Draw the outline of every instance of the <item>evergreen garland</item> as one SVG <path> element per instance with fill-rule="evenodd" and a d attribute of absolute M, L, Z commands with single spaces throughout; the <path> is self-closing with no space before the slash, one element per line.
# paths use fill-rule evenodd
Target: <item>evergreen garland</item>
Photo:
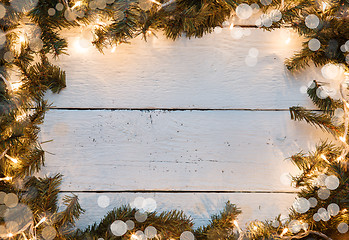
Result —
<path fill-rule="evenodd" d="M 320 110 L 310 111 L 298 106 L 290 108 L 291 118 L 298 121 L 303 120 L 332 134 L 343 141 L 341 145 L 323 142 L 318 145 L 316 151 L 306 154 L 301 152 L 291 157 L 292 162 L 301 170 L 301 174 L 293 177 L 293 185 L 300 190 L 297 203 L 292 206 L 289 218 L 286 222 L 278 217 L 273 221 L 253 222 L 242 231 L 235 220 L 241 212 L 238 207 L 228 202 L 224 210 L 218 215 L 212 217 L 209 225 L 193 230 L 193 221 L 181 211 L 160 212 L 147 213 L 147 220 L 143 222 L 135 221 L 136 209 L 125 206 L 115 209 L 107 214 L 99 224 L 94 224 L 84 230 L 74 230 L 75 222 L 84 211 L 79 204 L 77 196 L 73 195 L 64 197 L 63 202 L 65 206 L 63 210 L 58 208 L 58 196 L 62 175 L 40 178 L 32 176 L 44 165 L 44 152 L 38 141 L 39 128 L 50 105 L 42 99 L 48 89 L 57 94 L 65 87 L 66 76 L 64 71 L 50 63 L 49 59 L 66 53 L 68 41 L 59 34 L 64 29 L 95 23 L 93 44 L 102 52 L 105 48 L 125 43 L 140 35 L 146 40 L 150 32 L 161 31 L 169 38 L 174 40 L 182 36 L 189 37 L 200 37 L 211 32 L 217 27 L 222 27 L 235 13 L 238 6 L 248 1 L 218 0 L 171 0 L 165 1 L 135 0 L 68 0 L 1 0 L 0 14 L 5 13 L 0 20 L 0 57 L 0 115 L 0 203 L 1 211 L 8 207 L 4 214 L 0 213 L 0 239 L 13 239 L 143 239 L 136 231 L 128 231 L 122 236 L 115 236 L 111 230 L 111 224 L 118 220 L 134 220 L 135 229 L 143 231 L 150 225 L 157 229 L 157 235 L 151 239 L 179 239 L 183 232 L 192 232 L 196 239 L 339 239 L 349 239 L 348 233 L 340 233 L 339 230 L 349 223 L 349 212 L 348 136 L 347 103 L 345 99 L 319 98 L 317 92 L 322 85 L 316 81 L 307 91 L 310 98 Z M 258 26 L 268 30 L 284 27 L 295 29 L 304 38 L 303 49 L 285 62 L 288 69 L 292 71 L 303 69 L 313 63 L 319 67 L 329 63 L 340 64 L 348 72 L 349 53 L 349 2 L 345 0 L 329 0 L 325 1 L 305 0 L 249 0 L 248 4 L 258 4 L 264 12 L 269 13 L 271 9 L 278 9 L 282 15 L 282 19 L 263 25 L 263 18 Z M 15 88 L 5 80 L 12 69 L 21 73 L 21 83 Z M 329 190 L 325 188 L 326 177 L 332 176 L 339 180 L 337 188 Z M 310 40 L 315 38 L 322 44 L 317 51 L 311 51 L 308 45 Z M 334 113 L 338 109 L 344 109 L 346 121 L 337 123 L 334 119 L 339 117 Z M 318 26 L 308 28 L 307 16 L 315 16 L 319 21 Z M 29 26 L 31 36 L 23 40 L 19 31 Z M 304 209 L 303 199 L 311 199 L 317 203 Z M 8 222 L 21 216 L 21 220 L 16 225 Z M 329 193 L 327 198 L 321 196 Z"/>

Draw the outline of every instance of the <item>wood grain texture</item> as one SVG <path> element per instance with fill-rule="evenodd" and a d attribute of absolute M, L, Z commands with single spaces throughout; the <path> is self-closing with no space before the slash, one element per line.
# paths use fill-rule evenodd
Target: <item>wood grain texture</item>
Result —
<path fill-rule="evenodd" d="M 322 133 L 305 124 L 292 122 L 288 112 L 223 111 L 64 111 L 52 110 L 48 114 L 42 128 L 41 141 L 54 140 L 44 145 L 44 149 L 53 154 L 47 154 L 46 166 L 41 174 L 60 172 L 66 176 L 61 190 L 72 191 L 89 190 L 93 191 L 106 190 L 241 190 L 292 191 L 291 187 L 283 185 L 280 181 L 280 176 L 287 171 L 295 172 L 295 167 L 285 159 L 299 151 L 313 147 Z"/>
<path fill-rule="evenodd" d="M 122 204 L 129 204 L 136 196 L 151 197 L 157 201 L 157 210 L 182 209 L 193 218 L 197 226 L 208 223 L 209 215 L 218 213 L 227 200 L 239 205 L 244 212 L 240 219 L 242 224 L 255 219 L 264 220 L 288 211 L 296 194 L 283 193 L 295 190 L 279 181 L 282 174 L 298 172 L 286 158 L 299 151 L 312 150 L 320 138 L 325 139 L 329 136 L 303 123 L 291 122 L 288 111 L 278 111 L 296 105 L 313 107 L 306 95 L 300 92 L 300 88 L 312 80 L 323 80 L 320 69 L 314 68 L 293 76 L 284 68 L 283 61 L 301 47 L 301 39 L 286 29 L 269 32 L 258 29 L 223 29 L 221 33 L 207 35 L 200 39 L 180 39 L 174 42 L 163 38 L 161 33 L 145 42 L 140 38 L 133 39 L 130 45 L 120 45 L 113 54 L 107 49 L 104 55 L 99 53 L 91 46 L 86 49 L 80 48 L 76 30 L 65 33 L 71 43 L 68 56 L 63 56 L 55 62 L 67 71 L 67 88 L 57 95 L 47 94 L 47 98 L 54 106 L 63 110 L 52 110 L 48 113 L 42 128 L 41 141 L 54 140 L 43 145 L 44 149 L 51 154 L 46 154 L 46 166 L 40 174 L 64 173 L 63 191 L 72 191 L 79 195 L 82 205 L 87 210 L 77 225 L 83 228 L 99 220 L 109 210 Z M 128 111 L 124 110 L 112 111 L 102 110 L 109 109 L 229 109 L 229 111 Z M 257 66 L 249 67 L 245 61 L 251 48 L 259 49 Z M 108 208 L 100 208 L 96 200 L 103 195 L 109 196 L 112 202 Z M 240 32 L 251 34 L 240 39 L 234 39 Z M 263 111 L 239 111 L 231 109 L 255 109 Z M 134 193 L 140 190 L 148 190 L 153 193 Z M 65 108 L 101 110 L 64 110 Z M 214 193 L 209 191 L 227 191 L 232 193 Z M 290 36 L 290 44 L 284 43 Z M 160 192 L 174 190 L 179 192 Z"/>
<path fill-rule="evenodd" d="M 257 219 L 263 221 L 268 219 L 270 220 L 280 214 L 286 215 L 295 198 L 295 194 L 265 194 L 261 193 L 257 194 L 245 194 L 241 193 L 229 194 L 195 194 L 191 193 L 179 194 L 154 193 L 150 194 L 130 193 L 115 194 L 111 193 L 106 194 L 88 193 L 77 193 L 82 207 L 86 209 L 85 213 L 78 222 L 77 227 L 85 228 L 95 222 L 99 222 L 102 217 L 109 211 L 124 204 L 131 204 L 136 197 L 153 198 L 156 202 L 157 206 L 156 211 L 166 211 L 175 209 L 182 210 L 193 218 L 195 224 L 194 228 L 208 223 L 211 215 L 219 213 L 224 207 L 228 200 L 232 203 L 237 204 L 243 212 L 239 217 L 239 222 L 242 227 L 246 223 Z M 102 196 L 107 196 L 110 200 L 110 205 L 105 208 L 101 208 L 98 204 L 98 198 Z"/>
<path fill-rule="evenodd" d="M 56 63 L 62 67 L 67 73 L 67 88 L 58 95 L 48 94 L 47 98 L 58 108 L 181 108 L 266 108 L 272 109 L 279 108 L 286 108 L 295 105 L 311 106 L 306 96 L 300 92 L 300 87 L 312 80 L 322 78 L 318 68 L 307 75 L 305 73 L 292 76 L 285 68 L 283 64 L 285 58 L 292 56 L 296 50 L 300 49 L 301 39 L 294 33 L 290 33 L 290 43 L 286 45 L 285 40 L 289 30 L 282 29 L 271 32 L 267 32 L 260 29 L 250 29 L 230 30 L 225 28 L 220 34 L 209 34 L 200 39 L 180 39 L 176 41 L 167 40 L 158 32 L 158 38 L 152 37 L 146 42 L 139 37 L 131 41 L 130 45 L 126 44 L 118 46 L 114 54 L 107 49 L 103 55 L 91 46 L 87 50 L 77 46 L 79 37 L 72 37 L 73 33 L 68 34 L 71 45 L 69 49 L 69 56 L 62 56 Z M 259 49 L 258 61 L 257 66 L 251 67 L 246 65 L 245 60 L 251 48 Z M 231 31 L 250 31 L 250 35 L 237 40 L 232 37 Z"/>

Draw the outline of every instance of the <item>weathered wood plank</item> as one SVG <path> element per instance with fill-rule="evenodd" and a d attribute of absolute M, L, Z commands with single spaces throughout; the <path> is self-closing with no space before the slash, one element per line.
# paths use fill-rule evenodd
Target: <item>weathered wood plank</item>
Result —
<path fill-rule="evenodd" d="M 41 141 L 54 140 L 43 145 L 44 149 L 56 155 L 47 154 L 46 166 L 40 174 L 59 172 L 66 176 L 61 190 L 73 191 L 86 190 L 186 190 L 250 190 L 289 191 L 293 189 L 280 183 L 280 176 L 285 172 L 295 172 L 295 167 L 284 159 L 299 151 L 311 149 L 322 135 L 322 132 L 302 123 L 296 123 L 289 120 L 289 112 L 221 111 L 69 111 L 51 110 L 46 117 L 41 136 Z"/>
<path fill-rule="evenodd" d="M 243 212 L 238 219 L 241 227 L 246 223 L 257 219 L 263 221 L 268 219 L 271 220 L 279 214 L 287 214 L 289 208 L 293 203 L 295 196 L 294 194 L 260 194 L 262 193 L 254 194 L 235 193 L 233 194 L 199 194 L 185 193 L 177 194 L 155 193 L 150 194 L 130 193 L 76 193 L 79 197 L 82 207 L 86 209 L 86 213 L 80 218 L 77 227 L 84 228 L 98 221 L 109 211 L 124 204 L 131 204 L 136 197 L 153 198 L 156 202 L 157 206 L 156 211 L 164 211 L 176 209 L 182 210 L 188 215 L 192 216 L 196 227 L 207 224 L 211 215 L 219 213 L 223 208 L 228 200 L 232 203 L 237 204 Z M 98 198 L 102 196 L 107 196 L 110 200 L 110 205 L 104 209 L 98 205 Z M 100 203 L 106 203 L 104 200 Z"/>
<path fill-rule="evenodd" d="M 130 45 L 125 44 L 117 47 L 115 53 L 106 50 L 104 55 L 99 53 L 91 46 L 81 52 L 81 48 L 76 46 L 79 37 L 70 36 L 71 47 L 69 49 L 69 56 L 62 56 L 57 62 L 67 73 L 67 88 L 57 95 L 48 94 L 47 98 L 54 102 L 54 106 L 61 108 L 71 107 L 76 108 L 220 108 L 287 108 L 293 105 L 311 106 L 306 96 L 300 92 L 300 87 L 307 84 L 310 80 L 322 78 L 319 70 L 306 74 L 291 76 L 284 66 L 282 62 L 300 48 L 300 40 L 295 33 L 290 33 L 290 43 L 284 43 L 288 38 L 289 30 L 282 29 L 271 32 L 267 32 L 260 29 L 242 29 L 250 35 L 240 39 L 233 39 L 230 28 L 226 28 L 219 34 L 209 34 L 200 39 L 180 39 L 176 41 L 167 40 L 158 32 L 158 38 L 152 36 L 146 43 L 140 37 L 132 41 Z M 252 67 L 246 65 L 245 60 L 251 48 L 259 49 L 258 63 Z"/>

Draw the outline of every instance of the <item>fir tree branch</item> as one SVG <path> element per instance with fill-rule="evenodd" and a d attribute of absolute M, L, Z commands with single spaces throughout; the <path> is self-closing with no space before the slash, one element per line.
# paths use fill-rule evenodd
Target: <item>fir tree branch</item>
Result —
<path fill-rule="evenodd" d="M 297 121 L 305 121 L 310 124 L 316 127 L 318 127 L 334 135 L 335 136 L 340 136 L 343 131 L 343 127 L 336 127 L 332 124 L 331 119 L 328 115 L 324 114 L 319 114 L 309 111 L 302 107 L 291 107 L 290 109 L 291 119 Z"/>
<path fill-rule="evenodd" d="M 81 207 L 78 201 L 78 196 L 74 195 L 72 196 L 65 196 L 63 199 L 63 203 L 66 207 L 64 211 L 59 212 L 56 214 L 54 222 L 55 222 L 55 227 L 58 229 L 64 229 L 59 233 L 63 236 L 67 234 L 72 232 L 72 227 L 76 226 L 75 225 L 75 221 L 79 218 L 81 214 L 85 212 L 85 210 L 81 208 Z"/>
<path fill-rule="evenodd" d="M 237 216 L 242 212 L 235 206 L 237 205 L 232 204 L 228 201 L 224 209 L 219 215 L 215 215 L 211 216 L 211 219 L 210 224 L 204 227 L 200 227 L 195 231 L 195 235 L 197 239 L 235 239 L 236 236 L 233 233 L 234 228 L 233 221 L 237 219 Z"/>
<path fill-rule="evenodd" d="M 334 100 L 330 97 L 328 97 L 324 99 L 318 97 L 317 93 L 318 89 L 322 86 L 315 80 L 312 82 L 316 85 L 314 87 L 308 88 L 307 93 L 309 94 L 308 95 L 316 106 L 320 108 L 320 110 L 324 111 L 324 112 L 329 114 L 332 115 L 335 109 L 343 107 L 343 103 L 342 102 L 338 100 Z"/>

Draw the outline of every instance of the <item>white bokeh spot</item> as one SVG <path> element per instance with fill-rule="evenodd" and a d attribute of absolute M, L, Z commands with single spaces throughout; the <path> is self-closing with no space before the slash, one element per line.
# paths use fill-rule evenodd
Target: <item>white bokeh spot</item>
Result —
<path fill-rule="evenodd" d="M 305 24 L 308 28 L 313 29 L 317 28 L 320 22 L 319 18 L 315 15 L 313 14 L 308 15 L 305 19 Z"/>
<path fill-rule="evenodd" d="M 307 212 L 310 208 L 310 202 L 306 199 L 301 197 L 301 198 L 296 199 L 294 203 L 293 202 L 293 207 L 295 211 L 299 213 L 303 213 Z"/>
<path fill-rule="evenodd" d="M 316 51 L 320 49 L 321 45 L 321 43 L 318 39 L 314 38 L 312 39 L 308 42 L 308 46 L 311 51 Z"/>
<path fill-rule="evenodd" d="M 97 202 L 98 206 L 102 208 L 105 208 L 109 206 L 110 204 L 110 199 L 109 197 L 105 195 L 102 195 L 98 197 Z"/>
<path fill-rule="evenodd" d="M 123 236 L 127 231 L 127 227 L 126 223 L 120 220 L 117 220 L 113 222 L 110 227 L 112 233 L 116 236 Z"/>
<path fill-rule="evenodd" d="M 195 240 L 195 237 L 193 233 L 189 231 L 184 231 L 180 236 L 180 240 Z"/>
<path fill-rule="evenodd" d="M 249 5 L 245 3 L 242 3 L 238 5 L 236 9 L 236 15 L 241 19 L 246 19 L 250 18 L 251 14 L 252 16 L 253 10 Z"/>

